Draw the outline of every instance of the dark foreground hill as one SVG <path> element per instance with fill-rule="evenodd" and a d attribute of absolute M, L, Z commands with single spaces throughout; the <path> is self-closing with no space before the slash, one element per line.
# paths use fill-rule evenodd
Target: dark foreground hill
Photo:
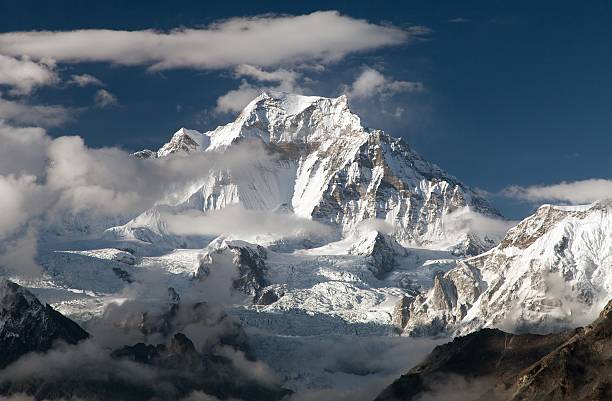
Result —
<path fill-rule="evenodd" d="M 129 401 L 203 399 L 239 399 L 247 401 L 271 401 L 283 399 L 290 392 L 281 388 L 282 383 L 259 363 L 251 358 L 231 341 L 217 344 L 215 353 L 196 348 L 191 339 L 179 332 L 168 332 L 167 343 L 127 345 L 114 350 L 103 347 L 76 323 L 65 317 L 48 305 L 44 305 L 28 290 L 12 282 L 5 280 L 0 283 L 0 397 L 10 395 L 25 395 L 24 399 L 47 400 Z M 198 316 L 196 312 L 206 315 L 202 310 L 206 304 L 196 304 L 197 308 L 187 309 Z M 172 303 L 172 312 L 181 306 Z M 220 330 L 222 326 L 217 324 L 210 329 Z"/>
<path fill-rule="evenodd" d="M 435 348 L 426 360 L 395 381 L 377 397 L 376 401 L 416 400 L 495 401 L 596 401 L 612 400 L 612 301 L 610 301 L 596 321 L 586 327 L 549 335 L 515 335 L 492 329 L 484 329 Z"/>

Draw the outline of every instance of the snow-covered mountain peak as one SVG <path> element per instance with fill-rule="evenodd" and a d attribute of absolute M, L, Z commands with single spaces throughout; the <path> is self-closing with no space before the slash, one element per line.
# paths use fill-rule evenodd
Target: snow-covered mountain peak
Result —
<path fill-rule="evenodd" d="M 441 298 L 439 293 L 432 291 L 425 297 L 417 299 L 411 307 L 411 317 L 405 332 L 416 334 L 435 334 L 441 331 L 454 332 L 464 332 L 491 326 L 511 330 L 551 330 L 572 325 L 581 325 L 608 300 L 612 289 L 612 202 L 605 200 L 588 205 L 574 206 L 562 206 L 544 205 L 533 214 L 508 231 L 506 236 L 498 246 L 481 255 L 467 259 L 445 274 L 442 280 L 450 290 L 444 293 L 450 301 L 445 303 L 436 302 Z"/>
<path fill-rule="evenodd" d="M 319 102 L 337 102 L 342 100 L 346 103 L 346 97 L 344 96 L 337 98 L 327 98 L 319 96 L 309 96 L 285 92 L 268 90 L 263 92 L 249 103 L 243 110 L 241 114 L 247 114 L 261 107 L 268 107 L 272 106 L 282 110 L 287 115 L 296 115 L 308 108 Z"/>
<path fill-rule="evenodd" d="M 0 282 L 0 307 L 7 309 L 9 305 L 17 303 L 24 304 L 24 306 L 29 306 L 42 307 L 42 306 L 33 294 L 17 284 L 6 279 L 2 279 Z"/>
<path fill-rule="evenodd" d="M 3 278 L 0 282 L 0 350 L 0 369 L 4 368 L 9 364 L 28 352 L 34 351 L 43 352 L 49 350 L 54 343 L 59 340 L 70 344 L 74 344 L 86 338 L 90 335 L 82 329 L 75 323 L 54 310 L 51 306 L 42 304 L 29 290 Z"/>
<path fill-rule="evenodd" d="M 526 249 L 539 239 L 544 236 L 558 226 L 565 220 L 583 220 L 592 215 L 597 215 L 596 219 L 603 218 L 612 212 L 612 200 L 602 200 L 591 204 L 572 206 L 558 206 L 547 204 L 540 206 L 535 213 L 522 221 L 515 227 L 509 230 L 507 234 L 500 244 L 499 249 L 514 247 L 521 249 Z"/>
<path fill-rule="evenodd" d="M 447 224 L 446 216 L 468 206 L 472 212 L 499 217 L 499 213 L 483 198 L 439 167 L 421 157 L 404 141 L 379 130 L 364 127 L 359 117 L 350 110 L 346 96 L 331 98 L 268 91 L 262 93 L 247 105 L 234 121 L 205 133 L 182 129 L 173 135 L 172 140 L 156 153 L 160 156 L 179 151 L 188 153 L 197 150 L 221 152 L 243 141 L 253 140 L 262 144 L 272 153 L 278 155 L 278 163 L 246 169 L 226 169 L 210 172 L 196 191 L 181 197 L 177 210 L 197 209 L 206 212 L 240 204 L 244 209 L 274 211 L 281 204 L 298 217 L 317 221 L 337 227 L 340 233 L 348 233 L 361 222 L 371 219 L 384 220 L 392 229 L 392 236 L 404 246 L 416 245 L 476 254 L 495 245 L 484 238 L 478 238 L 462 226 Z M 211 144 L 204 150 L 208 139 Z"/>
<path fill-rule="evenodd" d="M 210 144 L 210 139 L 206 133 L 201 133 L 195 130 L 180 128 L 173 135 L 170 141 L 160 148 L 157 153 L 157 157 L 163 157 L 178 152 L 184 152 L 188 153 L 194 151 L 201 151 L 206 149 Z"/>
<path fill-rule="evenodd" d="M 235 121 L 210 132 L 211 142 L 210 150 L 223 150 L 238 140 L 245 138 L 257 138 L 268 144 L 280 145 L 287 144 L 303 145 L 308 144 L 314 145 L 319 144 L 329 139 L 336 139 L 351 132 L 360 134 L 363 139 L 369 133 L 361 125 L 360 118 L 349 110 L 346 96 L 341 96 L 337 98 L 328 98 L 316 96 L 307 96 L 280 92 L 268 91 L 262 93 L 246 106 Z"/>

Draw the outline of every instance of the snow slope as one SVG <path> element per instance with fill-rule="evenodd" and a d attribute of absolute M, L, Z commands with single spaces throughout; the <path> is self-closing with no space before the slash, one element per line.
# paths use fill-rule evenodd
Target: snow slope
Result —
<path fill-rule="evenodd" d="M 495 327 L 515 331 L 550 331 L 591 321 L 612 294 L 612 201 L 601 201 L 589 205 L 566 207 L 543 205 L 532 215 L 510 230 L 499 245 L 486 253 L 463 261 L 444 275 L 437 277 L 433 289 L 425 296 L 418 296 L 410 308 L 410 317 L 404 332 L 411 334 L 432 335 L 447 332 L 469 332 L 484 327 Z"/>
<path fill-rule="evenodd" d="M 78 239 L 79 226 L 69 227 L 75 219 L 66 219 L 66 229 L 59 229 L 53 239 L 40 244 L 38 260 L 45 274 L 37 280 L 11 277 L 61 312 L 82 322 L 102 313 L 109 303 L 121 303 L 143 293 L 134 290 L 173 287 L 179 294 L 223 303 L 265 347 L 293 336 L 390 336 L 402 332 L 412 335 L 458 334 L 490 326 L 516 330 L 545 330 L 582 323 L 612 293 L 612 226 L 609 201 L 577 207 L 545 206 L 513 228 L 497 246 L 493 238 L 453 219 L 476 213 L 486 219 L 499 219 L 499 214 L 479 194 L 413 151 L 405 141 L 363 126 L 359 117 L 350 111 L 346 97 L 328 98 L 269 92 L 256 97 L 233 122 L 204 133 L 180 128 L 158 151 L 144 150 L 133 155 L 137 158 L 233 157 L 231 153 L 242 145 L 263 147 L 268 156 L 244 169 L 225 167 L 205 171 L 189 191 L 162 201 L 121 226 L 113 219 L 97 222 L 104 234 Z M 231 233 L 181 235 L 172 230 L 167 216 L 192 218 L 230 210 L 255 211 L 283 224 L 297 224 L 304 220 L 330 228 L 330 236 L 289 238 L 265 231 L 260 219 L 248 224 L 262 229 L 261 235 L 240 235 L 240 228 Z"/>
<path fill-rule="evenodd" d="M 452 249 L 474 254 L 495 245 L 490 238 L 446 223 L 449 214 L 466 207 L 474 212 L 498 219 L 499 214 L 486 200 L 435 165 L 424 160 L 403 141 L 378 130 L 372 130 L 363 126 L 358 116 L 350 111 L 346 97 L 328 98 L 273 92 L 264 92 L 247 105 L 235 121 L 204 134 L 181 129 L 159 151 L 146 153 L 162 157 L 178 152 L 188 153 L 203 149 L 207 152 L 223 152 L 246 141 L 262 144 L 277 160 L 272 163 L 255 164 L 252 168 L 240 171 L 227 169 L 213 171 L 204 179 L 204 183 L 184 201 L 172 206 L 180 210 L 212 211 L 236 205 L 253 210 L 287 210 L 300 217 L 328 224 L 346 234 L 363 221 L 374 218 L 384 220 L 394 228 L 394 236 L 402 245 Z M 133 221 L 126 226 L 135 226 Z M 137 156 L 145 157 L 141 151 Z"/>

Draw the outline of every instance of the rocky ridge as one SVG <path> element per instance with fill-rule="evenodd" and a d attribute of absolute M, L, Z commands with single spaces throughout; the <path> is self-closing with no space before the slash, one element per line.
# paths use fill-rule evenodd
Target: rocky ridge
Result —
<path fill-rule="evenodd" d="M 468 401 L 577 401 L 606 400 L 612 397 L 612 303 L 611 300 L 595 321 L 587 327 L 546 335 L 525 334 L 514 335 L 495 329 L 484 329 L 463 337 L 455 338 L 452 342 L 439 346 L 421 363 L 390 385 L 377 397 L 376 401 L 403 401 L 427 399 L 456 399 Z"/>
<path fill-rule="evenodd" d="M 431 335 L 465 333 L 484 327 L 504 327 L 513 331 L 553 331 L 581 321 L 576 318 L 583 315 L 587 320 L 606 301 L 612 291 L 612 202 L 602 201 L 590 205 L 571 207 L 545 205 L 510 230 L 498 246 L 483 254 L 457 263 L 456 267 L 436 278 L 435 284 L 429 292 L 416 298 L 410 308 L 408 322 L 403 332 L 413 335 Z"/>

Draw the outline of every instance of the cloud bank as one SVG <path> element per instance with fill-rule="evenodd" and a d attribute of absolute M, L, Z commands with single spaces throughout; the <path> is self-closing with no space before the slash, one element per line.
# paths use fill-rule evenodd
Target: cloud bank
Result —
<path fill-rule="evenodd" d="M 270 156 L 262 149 L 250 145 L 233 149 L 223 154 L 208 152 L 184 157 L 180 156 L 158 159 L 141 160 L 118 148 L 89 148 L 79 136 L 49 137 L 43 128 L 16 128 L 0 121 L 0 211 L 0 267 L 9 270 L 17 265 L 24 266 L 24 273 L 32 273 L 38 233 L 50 230 L 57 233 L 76 229 L 81 236 L 104 229 L 112 225 L 121 224 L 159 202 L 171 204 L 178 201 L 195 185 L 212 169 L 242 169 L 257 163 L 270 162 Z"/>
<path fill-rule="evenodd" d="M 421 30 L 406 31 L 396 27 L 379 25 L 341 15 L 335 11 L 321 11 L 305 15 L 293 16 L 267 16 L 232 18 L 197 29 L 176 29 L 165 33 L 153 30 L 127 31 L 100 29 L 89 29 L 69 31 L 49 31 L 13 32 L 0 34 L 0 53 L 14 57 L 26 56 L 36 60 L 50 59 L 66 63 L 93 62 L 106 62 L 118 65 L 146 66 L 151 70 L 165 70 L 179 68 L 210 69 L 230 68 L 243 64 L 267 66 L 317 60 L 323 62 L 336 61 L 348 54 L 407 42 L 411 37 L 421 35 Z"/>
<path fill-rule="evenodd" d="M 82 74 L 78 75 L 72 75 L 68 83 L 74 85 L 81 87 L 92 86 L 104 86 L 103 82 L 97 78 L 89 74 Z"/>
<path fill-rule="evenodd" d="M 502 195 L 512 198 L 533 202 L 549 201 L 552 202 L 560 202 L 574 204 L 580 204 L 591 203 L 599 200 L 612 198 L 612 180 L 604 179 L 589 179 L 585 180 L 570 182 L 562 182 L 558 184 L 543 186 L 538 185 L 525 187 L 517 186 L 512 186 L 507 188 L 502 191 Z"/>
<path fill-rule="evenodd" d="M 164 215 L 169 231 L 179 235 L 209 235 L 213 236 L 224 235 L 237 238 L 250 239 L 258 237 L 287 238 L 306 238 L 326 236 L 332 233 L 331 228 L 321 223 L 306 219 L 300 218 L 292 214 L 277 213 L 265 211 L 247 210 L 237 206 L 206 213 L 196 212 L 173 215 L 168 214 Z"/>
<path fill-rule="evenodd" d="M 501 240 L 505 235 L 509 229 L 517 224 L 517 222 L 498 218 L 490 217 L 479 213 L 472 210 L 468 207 L 464 207 L 456 210 L 444 217 L 443 222 L 445 229 L 449 232 L 458 232 L 467 231 L 476 234 L 481 237 L 485 237 L 497 241 Z"/>

